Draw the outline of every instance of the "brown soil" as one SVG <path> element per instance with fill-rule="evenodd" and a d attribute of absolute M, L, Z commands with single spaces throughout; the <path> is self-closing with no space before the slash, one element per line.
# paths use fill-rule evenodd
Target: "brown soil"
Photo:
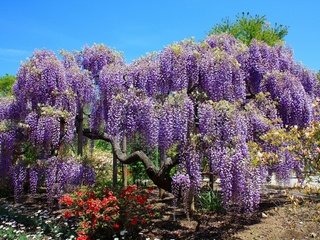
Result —
<path fill-rule="evenodd" d="M 149 238 L 154 239 L 208 239 L 255 240 L 269 240 L 316 239 L 320 239 L 320 201 L 316 199 L 311 200 L 309 195 L 304 195 L 295 191 L 296 192 L 275 191 L 263 197 L 263 200 L 258 211 L 252 214 L 238 213 L 220 213 L 200 212 L 193 215 L 190 221 L 186 220 L 186 216 L 179 209 L 176 221 L 173 221 L 173 208 L 163 204 L 160 206 L 161 218 L 153 222 L 148 229 L 144 230 L 141 239 Z M 298 197 L 293 197 L 293 194 Z"/>

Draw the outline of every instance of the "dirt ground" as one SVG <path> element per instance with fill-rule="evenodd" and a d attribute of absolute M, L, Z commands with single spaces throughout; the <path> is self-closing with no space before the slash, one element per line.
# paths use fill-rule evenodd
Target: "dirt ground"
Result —
<path fill-rule="evenodd" d="M 286 191 L 280 190 L 271 192 L 264 196 L 259 211 L 252 214 L 234 213 L 200 213 L 194 214 L 191 221 L 187 221 L 184 214 L 178 214 L 177 221 L 173 221 L 173 208 L 165 204 L 161 210 L 162 219 L 157 220 L 150 226 L 148 230 L 143 231 L 142 239 L 148 238 L 153 239 L 213 239 L 217 240 L 221 239 L 240 240 L 279 240 L 316 239 L 320 239 L 320 199 L 316 197 L 310 199 L 310 195 L 305 195 L 298 191 Z"/>
<path fill-rule="evenodd" d="M 245 226 L 244 229 L 235 234 L 234 235 L 235 239 L 275 239 L 320 239 L 320 223 L 319 219 L 320 215 L 320 204 L 306 203 L 301 206 L 297 206 L 293 204 L 286 205 L 279 208 L 274 208 L 266 211 L 264 216 L 258 224 L 251 225 L 249 226 Z"/>

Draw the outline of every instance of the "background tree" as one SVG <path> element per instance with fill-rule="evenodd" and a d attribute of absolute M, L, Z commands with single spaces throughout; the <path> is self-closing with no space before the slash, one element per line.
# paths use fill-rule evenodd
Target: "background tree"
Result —
<path fill-rule="evenodd" d="M 214 26 L 209 33 L 209 35 L 216 34 L 226 33 L 230 34 L 241 41 L 247 45 L 249 45 L 253 39 L 255 39 L 266 43 L 271 46 L 273 46 L 284 41 L 284 37 L 288 34 L 288 27 L 281 25 L 276 24 L 273 26 L 268 22 L 265 16 L 260 16 L 258 15 L 252 16 L 248 13 L 242 13 L 240 16 L 239 14 L 234 22 L 227 18 L 220 23 Z"/>
<path fill-rule="evenodd" d="M 12 88 L 16 80 L 16 78 L 15 76 L 6 74 L 5 76 L 0 77 L 0 96 L 5 96 L 12 95 Z"/>

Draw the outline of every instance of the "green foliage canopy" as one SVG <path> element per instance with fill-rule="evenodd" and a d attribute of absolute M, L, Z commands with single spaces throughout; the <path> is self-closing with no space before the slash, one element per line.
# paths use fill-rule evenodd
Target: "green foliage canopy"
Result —
<path fill-rule="evenodd" d="M 12 95 L 12 87 L 16 80 L 16 77 L 12 75 L 7 74 L 4 76 L 0 77 L 0 96 L 7 96 Z"/>
<path fill-rule="evenodd" d="M 271 46 L 272 46 L 283 41 L 285 36 L 288 34 L 288 27 L 280 24 L 275 24 L 274 27 L 268 22 L 265 16 L 260 16 L 258 15 L 252 16 L 248 13 L 243 13 L 237 16 L 236 20 L 234 22 L 227 18 L 220 23 L 214 26 L 209 33 L 209 35 L 224 33 L 228 33 L 232 35 L 247 45 L 249 45 L 253 39 L 256 39 L 264 42 Z"/>

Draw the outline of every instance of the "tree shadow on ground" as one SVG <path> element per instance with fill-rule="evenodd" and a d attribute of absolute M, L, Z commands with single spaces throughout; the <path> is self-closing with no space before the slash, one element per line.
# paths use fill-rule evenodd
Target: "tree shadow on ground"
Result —
<path fill-rule="evenodd" d="M 173 220 L 173 209 L 170 204 L 162 206 L 160 210 L 160 219 L 154 221 L 148 228 L 143 231 L 142 240 L 147 236 L 152 239 L 157 237 L 163 239 L 189 239 L 187 240 L 196 239 L 213 239 L 217 240 L 228 239 L 236 240 L 237 238 L 233 237 L 234 234 L 245 229 L 247 226 L 260 223 L 262 218 L 262 213 L 276 207 L 280 207 L 289 202 L 285 195 L 268 194 L 262 198 L 259 209 L 252 213 L 248 213 L 232 211 L 215 213 L 217 212 L 207 212 L 199 211 L 193 214 L 189 222 L 187 219 L 185 214 L 181 214 L 181 208 L 179 213 L 176 217 L 176 221 Z"/>

